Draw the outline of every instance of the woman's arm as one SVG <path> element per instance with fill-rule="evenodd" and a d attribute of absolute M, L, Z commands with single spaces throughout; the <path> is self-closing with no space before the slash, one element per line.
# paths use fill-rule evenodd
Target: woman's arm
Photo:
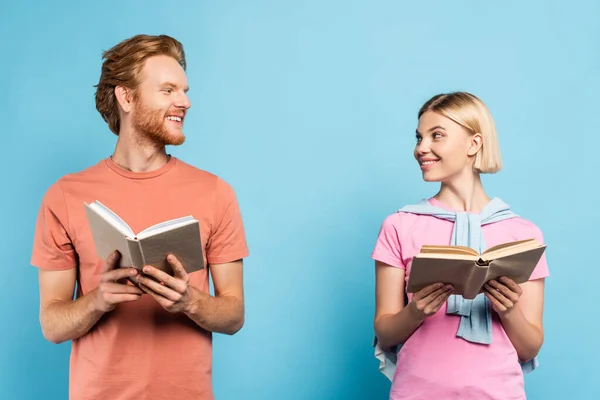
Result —
<path fill-rule="evenodd" d="M 376 266 L 376 309 L 374 325 L 375 332 L 381 347 L 386 348 L 405 342 L 427 317 L 435 314 L 442 306 L 452 292 L 452 288 L 439 283 L 431 285 L 414 294 L 410 303 L 405 308 L 403 303 L 405 280 L 405 270 L 377 261 Z"/>
<path fill-rule="evenodd" d="M 542 317 L 543 317 L 544 293 L 545 279 L 533 280 L 520 285 L 507 278 L 499 278 L 488 283 L 485 288 L 486 295 L 491 302 L 494 309 L 498 314 L 509 339 L 515 348 L 521 361 L 529 361 L 537 355 L 543 343 L 544 337 Z"/>

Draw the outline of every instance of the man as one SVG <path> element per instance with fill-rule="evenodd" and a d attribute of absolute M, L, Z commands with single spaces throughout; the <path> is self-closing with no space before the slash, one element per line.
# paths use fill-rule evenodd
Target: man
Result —
<path fill-rule="evenodd" d="M 64 176 L 51 186 L 43 198 L 37 221 L 31 264 L 39 268 L 40 300 L 40 321 L 44 336 L 54 344 L 72 339 L 69 394 L 72 400 L 177 399 L 212 399 L 211 344 L 212 332 L 234 334 L 242 327 L 244 319 L 242 261 L 248 254 L 243 225 L 235 194 L 231 187 L 217 176 L 195 168 L 167 154 L 165 145 L 181 145 L 185 140 L 183 126 L 190 103 L 187 94 L 186 61 L 182 45 L 172 37 L 139 35 L 122 42 L 105 52 L 101 75 L 96 94 L 96 107 L 118 139 L 113 155 L 80 172 Z M 97 199 L 121 216 L 135 232 L 162 221 L 192 214 L 199 221 L 207 268 L 188 274 L 177 258 L 169 256 L 168 261 L 174 272 L 172 276 L 151 267 L 144 267 L 142 272 L 119 264 L 118 250 L 105 260 L 98 258 L 84 208 L 84 202 L 91 203 Z M 209 294 L 209 270 L 212 275 L 215 297 Z"/>

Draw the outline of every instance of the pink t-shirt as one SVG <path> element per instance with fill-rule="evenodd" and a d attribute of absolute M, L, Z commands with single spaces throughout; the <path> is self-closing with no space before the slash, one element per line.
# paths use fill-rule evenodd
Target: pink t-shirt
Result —
<path fill-rule="evenodd" d="M 496 313 L 492 313 L 492 343 L 488 345 L 474 344 L 456 336 L 460 320 L 459 316 L 445 314 L 448 305 L 444 304 L 438 313 L 426 319 L 400 349 L 390 394 L 390 400 L 442 399 L 446 400 L 459 399 L 496 400 L 526 399 L 523 376 L 516 351 L 504 330 Z M 432 216 L 403 213 L 394 213 L 384 220 L 372 255 L 374 259 L 405 270 L 406 284 L 409 276 L 412 259 L 419 251 L 422 245 L 431 244 L 449 245 L 452 233 L 453 222 L 436 218 Z M 520 218 L 513 218 L 482 226 L 487 248 L 510 241 L 534 238 L 543 244 L 543 237 L 539 228 L 530 221 Z M 548 277 L 549 273 L 545 254 L 531 276 L 531 280 Z M 432 205 L 451 210 L 448 206 L 432 198 L 428 200 Z"/>

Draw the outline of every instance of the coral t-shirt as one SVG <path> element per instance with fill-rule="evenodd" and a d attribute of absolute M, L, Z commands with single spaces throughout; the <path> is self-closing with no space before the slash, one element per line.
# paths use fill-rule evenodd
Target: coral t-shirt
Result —
<path fill-rule="evenodd" d="M 446 314 L 447 303 L 438 312 L 424 321 L 402 346 L 398 354 L 397 364 L 390 393 L 390 400 L 442 399 L 447 400 L 460 399 L 499 400 L 526 399 L 523 375 L 516 351 L 503 328 L 496 312 L 492 313 L 492 343 L 488 345 L 472 343 L 456 336 L 460 320 L 459 316 Z M 408 281 L 412 260 L 423 245 L 449 245 L 454 222 L 430 216 L 398 212 L 385 217 L 371 258 L 405 270 L 405 285 Z M 543 236 L 539 228 L 530 221 L 518 217 L 482 226 L 487 248 L 506 242 L 534 238 L 543 244 Z M 544 253 L 529 280 L 545 278 L 549 273 Z M 453 209 L 432 198 L 428 200 L 432 205 L 450 210 Z"/>
<path fill-rule="evenodd" d="M 248 252 L 241 215 L 233 189 L 219 177 L 172 157 L 161 169 L 137 174 L 124 170 L 108 158 L 80 172 L 64 176 L 50 187 L 43 198 L 37 219 L 31 264 L 42 269 L 59 270 L 78 269 L 77 297 L 84 295 L 98 286 L 103 260 L 98 257 L 85 213 L 84 202 L 100 201 L 124 219 L 135 233 L 165 220 L 191 215 L 199 221 L 202 246 L 205 250 L 205 263 L 216 264 L 231 262 L 246 257 Z M 72 342 L 69 390 L 71 400 L 180 399 L 213 399 L 212 382 L 212 336 L 184 314 L 168 313 L 150 295 L 143 295 L 140 300 L 118 304 L 115 309 L 105 314 L 88 333 Z M 209 293 L 208 270 L 204 269 L 190 274 L 190 285 Z"/>

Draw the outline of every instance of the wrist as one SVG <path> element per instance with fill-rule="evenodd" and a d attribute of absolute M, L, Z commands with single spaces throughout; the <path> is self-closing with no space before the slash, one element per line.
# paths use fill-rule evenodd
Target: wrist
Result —
<path fill-rule="evenodd" d="M 408 308 L 410 319 L 411 319 L 416 323 L 421 324 L 426 318 L 427 317 L 423 313 L 418 311 L 414 303 L 412 301 L 408 303 Z"/>
<path fill-rule="evenodd" d="M 499 315 L 500 318 L 502 322 L 509 322 L 514 321 L 514 320 L 519 318 L 522 314 L 520 308 L 515 304 L 512 308 L 500 314 Z"/>
<path fill-rule="evenodd" d="M 190 286 L 188 288 L 188 297 L 189 299 L 186 304 L 183 311 L 188 316 L 196 314 L 198 309 L 198 298 L 197 291 L 194 287 Z"/>
<path fill-rule="evenodd" d="M 100 315 L 104 314 L 107 311 L 100 307 L 101 302 L 99 298 L 99 292 L 98 288 L 96 288 L 84 295 L 84 298 L 87 297 L 87 312 L 91 315 L 95 314 Z"/>

